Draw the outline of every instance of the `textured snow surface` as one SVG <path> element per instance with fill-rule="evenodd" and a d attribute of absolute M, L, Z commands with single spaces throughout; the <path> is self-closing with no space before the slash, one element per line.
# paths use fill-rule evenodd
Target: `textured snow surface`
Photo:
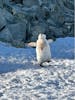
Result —
<path fill-rule="evenodd" d="M 51 44 L 50 43 L 52 58 L 50 63 L 44 63 L 44 66 L 46 67 L 40 67 L 37 63 L 36 59 L 35 48 L 28 48 L 30 47 L 24 48 L 15 48 L 1 42 L 0 43 L 0 100 L 75 100 L 75 69 L 74 52 L 74 38 L 66 37 L 68 38 L 60 38 Z"/>

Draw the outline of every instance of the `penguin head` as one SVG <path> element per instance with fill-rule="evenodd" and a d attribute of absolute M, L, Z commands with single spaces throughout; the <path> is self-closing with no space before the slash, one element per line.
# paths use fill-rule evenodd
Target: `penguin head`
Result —
<path fill-rule="evenodd" d="M 46 35 L 41 33 L 38 35 L 38 39 L 46 39 Z"/>

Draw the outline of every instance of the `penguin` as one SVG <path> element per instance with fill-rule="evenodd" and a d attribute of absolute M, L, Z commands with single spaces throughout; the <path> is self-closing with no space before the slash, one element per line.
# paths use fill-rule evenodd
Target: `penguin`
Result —
<path fill-rule="evenodd" d="M 50 62 L 51 60 L 51 53 L 49 44 L 46 38 L 46 35 L 44 34 L 40 34 L 39 33 L 38 38 L 36 42 L 36 55 L 37 61 L 40 66 L 44 66 L 42 64 L 45 62 Z"/>

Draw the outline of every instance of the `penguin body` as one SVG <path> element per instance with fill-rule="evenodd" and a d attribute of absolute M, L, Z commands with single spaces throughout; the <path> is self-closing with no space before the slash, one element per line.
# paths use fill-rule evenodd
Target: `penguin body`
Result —
<path fill-rule="evenodd" d="M 38 39 L 36 45 L 36 54 L 37 60 L 40 65 L 45 62 L 49 62 L 51 58 L 51 56 L 50 47 L 48 42 L 46 38 L 46 35 L 44 34 L 39 34 Z"/>

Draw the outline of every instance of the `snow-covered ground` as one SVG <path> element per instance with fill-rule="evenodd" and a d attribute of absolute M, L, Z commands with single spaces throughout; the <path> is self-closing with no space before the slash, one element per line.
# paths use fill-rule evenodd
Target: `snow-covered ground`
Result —
<path fill-rule="evenodd" d="M 68 37 L 66 38 L 60 38 L 58 39 L 54 42 L 50 44 L 51 50 L 52 58 L 50 63 L 44 63 L 44 66 L 46 67 L 40 67 L 37 63 L 36 59 L 35 48 L 25 47 L 27 48 L 19 48 L 11 47 L 11 46 L 4 43 L 0 42 L 0 100 L 75 100 L 75 71 L 74 50 L 74 38 Z"/>

